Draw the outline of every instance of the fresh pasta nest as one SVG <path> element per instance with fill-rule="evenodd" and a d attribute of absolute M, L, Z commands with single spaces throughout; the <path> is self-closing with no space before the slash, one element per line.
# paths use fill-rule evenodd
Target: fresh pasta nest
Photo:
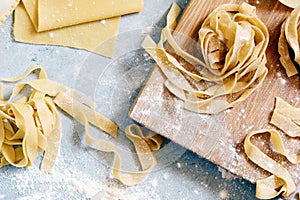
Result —
<path fill-rule="evenodd" d="M 246 3 L 240 5 L 234 4 L 224 4 L 217 8 L 206 18 L 199 31 L 199 36 L 198 45 L 203 58 L 202 60 L 186 52 L 176 43 L 171 30 L 175 28 L 176 24 L 176 19 L 180 11 L 179 7 L 174 3 L 167 17 L 167 26 L 162 30 L 160 43 L 155 44 L 150 37 L 146 37 L 142 45 L 153 58 L 160 67 L 167 79 L 165 85 L 172 94 L 184 101 L 184 107 L 189 110 L 194 112 L 201 113 L 216 114 L 239 103 L 244 100 L 262 84 L 268 72 L 266 65 L 266 56 L 265 52 L 269 41 L 269 36 L 267 28 L 256 16 L 256 8 Z M 164 46 L 164 42 L 168 42 L 176 54 L 176 56 L 172 55 L 165 50 Z M 180 63 L 186 63 L 193 66 L 196 69 L 190 70 Z M 176 58 L 180 57 L 180 61 Z"/>
<path fill-rule="evenodd" d="M 280 61 L 282 65 L 285 69 L 287 74 L 289 77 L 298 74 L 297 66 L 298 67 L 300 63 L 300 50 L 299 43 L 300 35 L 299 37 L 298 31 L 300 30 L 298 24 L 299 24 L 300 8 L 300 7 L 296 7 L 287 18 L 283 24 L 282 23 L 281 31 L 278 43 L 278 51 L 280 55 Z"/>
<path fill-rule="evenodd" d="M 141 170 L 134 172 L 123 172 L 121 168 L 122 164 L 122 157 L 116 146 L 113 142 L 95 137 L 88 133 L 90 124 L 114 137 L 117 137 L 118 129 L 118 125 L 114 122 L 99 113 L 95 111 L 97 105 L 91 99 L 84 94 L 75 90 L 48 79 L 45 70 L 39 66 L 34 66 L 20 76 L 15 78 L 4 79 L 3 82 L 17 82 L 22 80 L 34 71 L 40 70 L 38 79 L 22 82 L 15 86 L 9 99 L 5 100 L 2 94 L 2 82 L 0 85 L 0 167 L 7 165 L 12 165 L 16 167 L 21 167 L 30 166 L 35 160 L 40 152 L 44 152 L 43 158 L 41 164 L 41 170 L 50 172 L 54 166 L 59 150 L 62 130 L 61 129 L 61 124 L 57 108 L 58 107 L 80 122 L 84 123 L 85 127 L 85 141 L 88 146 L 97 150 L 114 153 L 113 169 L 112 173 L 114 177 L 124 184 L 130 186 L 140 183 L 146 179 L 156 164 L 156 158 L 154 152 L 160 149 L 162 143 L 162 139 L 159 135 L 151 133 L 145 136 L 139 126 L 132 124 L 127 126 L 125 130 L 126 137 L 133 143 L 139 162 L 141 166 Z M 32 89 L 29 97 L 20 93 L 26 84 Z"/>

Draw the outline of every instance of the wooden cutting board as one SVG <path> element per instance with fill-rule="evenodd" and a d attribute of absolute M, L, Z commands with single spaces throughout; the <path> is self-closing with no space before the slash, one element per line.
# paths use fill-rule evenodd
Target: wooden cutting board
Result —
<path fill-rule="evenodd" d="M 300 83 L 298 75 L 287 79 L 284 69 L 279 62 L 279 55 L 277 51 L 277 42 L 279 37 L 280 29 L 282 23 L 292 10 L 274 0 L 248 1 L 248 3 L 257 7 L 257 15 L 267 25 L 270 35 L 270 40 L 267 52 L 267 65 L 269 72 L 267 77 L 262 86 L 245 101 L 233 108 L 217 115 L 212 115 L 198 114 L 182 109 L 182 102 L 175 97 L 171 95 L 163 85 L 166 79 L 158 67 L 155 66 L 145 83 L 130 111 L 130 117 L 141 124 L 150 129 L 194 152 L 216 164 L 254 183 L 259 179 L 267 177 L 270 174 L 258 167 L 246 158 L 243 148 L 243 141 L 246 135 L 253 130 L 257 130 L 265 128 L 274 128 L 269 123 L 274 107 L 275 97 L 278 96 L 295 106 L 300 108 L 300 98 L 299 93 Z M 185 49 L 191 50 L 190 45 L 187 38 L 191 37 L 197 39 L 197 33 L 201 24 L 207 15 L 219 5 L 226 3 L 241 3 L 244 1 L 238 0 L 220 0 L 216 1 L 198 0 L 190 0 L 180 19 L 175 31 L 181 34 L 173 34 L 179 44 Z M 269 155 L 286 166 L 295 180 L 296 184 L 300 184 L 300 165 L 292 165 L 283 157 L 273 152 L 269 142 L 268 136 L 261 136 L 256 138 L 254 142 Z M 300 147 L 298 139 L 291 139 L 284 136 L 284 140 L 290 150 L 299 154 Z"/>

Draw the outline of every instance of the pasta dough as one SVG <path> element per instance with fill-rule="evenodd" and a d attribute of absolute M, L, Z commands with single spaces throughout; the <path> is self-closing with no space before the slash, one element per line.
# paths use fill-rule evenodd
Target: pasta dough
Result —
<path fill-rule="evenodd" d="M 112 57 L 114 55 L 116 39 L 118 32 L 119 25 L 120 21 L 120 17 L 118 17 L 106 20 L 105 24 L 99 22 L 99 21 L 82 24 L 44 32 L 40 33 L 36 32 L 28 14 L 25 9 L 24 5 L 21 2 L 20 5 L 16 8 L 15 13 L 14 30 L 13 28 L 14 36 L 16 41 L 30 43 L 35 44 L 39 44 L 58 45 L 72 47 L 76 48 L 83 49 L 103 55 L 108 57 Z"/>
<path fill-rule="evenodd" d="M 298 74 L 297 66 L 300 64 L 300 53 L 299 40 L 300 36 L 298 35 L 298 31 L 300 30 L 298 26 L 299 22 L 300 11 L 300 7 L 296 7 L 287 18 L 283 24 L 282 24 L 280 37 L 278 43 L 278 51 L 280 55 L 280 61 L 284 68 L 285 68 L 286 72 L 289 77 Z M 290 50 L 294 52 L 290 54 Z"/>
<path fill-rule="evenodd" d="M 91 147 L 106 152 L 115 152 L 115 157 L 113 167 L 113 176 L 124 184 L 129 186 L 137 184 L 145 180 L 153 168 L 156 164 L 156 158 L 154 152 L 157 151 L 162 143 L 162 138 L 154 133 L 145 137 L 140 128 L 135 124 L 127 126 L 125 131 L 127 138 L 131 140 L 135 148 L 142 170 L 135 172 L 122 172 L 121 167 L 122 159 L 116 147 L 112 142 L 93 137 L 89 133 L 89 125 L 91 124 L 114 137 L 117 137 L 118 127 L 114 122 L 103 116 L 95 111 L 95 103 L 89 99 L 86 95 L 55 82 L 48 79 L 45 70 L 39 66 L 30 68 L 27 72 L 16 78 L 5 79 L 2 81 L 9 82 L 16 82 L 21 80 L 30 74 L 33 70 L 40 70 L 39 78 L 29 81 L 20 83 L 15 86 L 9 99 L 4 100 L 1 89 L 0 94 L 0 159 L 0 167 L 9 164 L 18 167 L 30 166 L 38 156 L 39 152 L 44 151 L 44 155 L 41 164 L 41 170 L 50 172 L 54 165 L 59 150 L 61 135 L 61 124 L 58 112 L 56 106 L 57 106 L 76 119 L 84 123 L 86 132 L 85 137 L 86 143 Z M 33 90 L 29 98 L 22 96 L 19 99 L 15 100 L 25 85 L 29 85 Z"/>
<path fill-rule="evenodd" d="M 204 61 L 189 54 L 181 49 L 172 36 L 171 30 L 176 27 L 176 19 L 181 9 L 174 3 L 167 17 L 167 26 L 162 30 L 160 43 L 156 44 L 148 35 L 145 39 L 142 45 L 156 62 L 168 80 L 165 83 L 166 88 L 177 97 L 183 100 L 185 108 L 194 112 L 201 113 L 216 114 L 239 103 L 244 100 L 262 84 L 266 76 L 268 71 L 266 67 L 266 57 L 265 52 L 268 44 L 269 38 L 268 32 L 266 26 L 257 18 L 255 8 L 246 3 L 240 5 L 232 4 L 222 5 L 214 10 L 205 20 L 199 32 L 199 47 L 203 57 Z M 193 65 L 195 69 L 193 72 L 186 69 L 182 63 L 164 49 L 164 42 L 168 42 L 178 57 L 179 56 L 187 63 Z M 235 96 L 231 101 L 228 95 Z"/>
<path fill-rule="evenodd" d="M 0 26 L 13 11 L 17 6 L 20 0 L 3 0 L 1 1 L 0 12 Z"/>
<path fill-rule="evenodd" d="M 103 0 L 71 0 L 73 1 L 65 0 L 22 0 L 30 16 L 37 31 L 38 32 L 79 24 L 88 22 L 97 21 L 127 14 L 137 12 L 143 11 L 143 0 L 115 0 L 111 1 Z"/>
<path fill-rule="evenodd" d="M 15 11 L 14 34 L 16 41 L 35 44 L 57 45 L 83 49 L 109 57 L 114 56 L 115 47 L 120 21 L 121 15 L 142 11 L 143 7 L 143 0 L 116 0 L 112 1 L 100 0 L 50 0 L 22 0 L 22 2 Z"/>
<path fill-rule="evenodd" d="M 272 175 L 264 179 L 257 181 L 256 192 L 256 197 L 263 199 L 270 199 L 282 194 L 283 197 L 288 197 L 296 191 L 296 186 L 288 170 L 283 166 L 268 156 L 264 153 L 250 141 L 252 137 L 258 134 L 270 134 L 270 140 L 275 151 L 280 154 L 286 157 L 291 163 L 296 164 L 300 164 L 300 155 L 290 153 L 290 152 L 285 149 L 283 141 L 278 131 L 272 129 L 270 130 L 261 130 L 252 132 L 246 136 L 245 140 L 244 145 L 245 152 L 249 159 L 262 168 L 266 170 L 272 174 Z M 277 96 L 275 108 L 271 120 L 271 124 L 281 129 L 286 134 L 292 137 L 300 137 L 299 128 L 299 113 L 300 109 L 293 107 L 283 100 Z"/>

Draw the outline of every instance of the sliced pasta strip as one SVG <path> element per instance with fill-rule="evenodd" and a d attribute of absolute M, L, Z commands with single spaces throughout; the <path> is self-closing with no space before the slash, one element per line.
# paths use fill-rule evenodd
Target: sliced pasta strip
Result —
<path fill-rule="evenodd" d="M 141 171 L 135 172 L 123 172 L 121 168 L 122 159 L 119 152 L 114 144 L 108 141 L 93 137 L 89 133 L 88 126 L 89 128 L 87 121 L 85 126 L 86 130 L 85 138 L 87 145 L 95 149 L 105 152 L 113 152 L 114 154 L 113 172 L 113 176 L 124 184 L 128 186 L 132 186 L 142 182 L 149 176 L 149 174 L 156 164 L 156 158 L 153 152 L 159 149 L 162 142 L 161 136 L 155 135 L 148 138 L 144 136 L 140 128 L 136 125 L 130 125 L 126 127 L 125 131 L 127 138 L 129 138 L 134 145 L 139 161 L 141 165 Z"/>
<path fill-rule="evenodd" d="M 95 111 L 87 106 L 77 101 L 70 96 L 65 95 L 67 94 L 62 93 L 58 93 L 53 102 L 63 110 L 74 118 L 83 123 L 87 121 L 102 130 L 110 134 L 114 137 L 116 137 L 117 136 L 118 126 L 113 122 Z"/>
<path fill-rule="evenodd" d="M 296 7 L 287 18 L 283 24 L 282 23 L 281 31 L 278 43 L 278 51 L 280 55 L 280 61 L 282 65 L 285 69 L 287 74 L 289 77 L 298 74 L 298 69 L 300 62 L 300 54 L 299 39 L 300 37 L 298 33 L 300 29 L 299 28 L 298 23 L 299 25 L 300 7 Z M 292 51 L 293 53 L 289 52 Z"/>
<path fill-rule="evenodd" d="M 266 26 L 257 18 L 255 8 L 246 3 L 240 5 L 232 4 L 225 4 L 217 8 L 207 17 L 199 31 L 199 39 L 198 41 L 202 55 L 204 59 L 203 61 L 184 51 L 176 42 L 172 35 L 172 30 L 176 25 L 176 20 L 180 11 L 179 7 L 174 3 L 169 12 L 167 18 L 167 24 L 161 33 L 161 39 L 157 45 L 148 35 L 141 46 L 150 54 L 167 78 L 165 85 L 169 91 L 185 102 L 185 108 L 191 111 L 200 113 L 215 114 L 232 107 L 244 100 L 259 87 L 260 87 L 267 74 L 266 59 L 265 51 L 267 47 L 269 39 L 269 35 Z M 175 58 L 179 56 L 186 62 L 194 66 L 197 72 L 191 71 L 185 68 L 181 61 Z M 173 49 L 176 55 L 174 56 L 167 52 L 164 47 L 166 41 Z M 237 96 L 230 100 L 227 95 Z M 193 80 L 193 85 L 190 81 Z"/>
<path fill-rule="evenodd" d="M 300 108 L 296 108 L 292 106 L 279 97 L 276 97 L 276 102 L 275 107 L 270 123 L 279 128 L 284 132 L 291 137 L 300 137 Z"/>
<path fill-rule="evenodd" d="M 259 131 L 254 131 L 247 135 L 244 142 L 244 146 L 245 152 L 250 160 L 262 168 L 273 174 L 267 178 L 257 181 L 256 186 L 256 197 L 263 199 L 270 199 L 282 194 L 283 197 L 288 197 L 296 191 L 296 186 L 290 174 L 287 169 L 265 154 L 257 147 L 251 142 L 251 137 L 252 137 L 258 134 L 269 133 L 271 138 L 270 141 L 272 141 L 274 148 L 277 152 L 285 156 L 290 160 L 290 156 L 286 154 L 281 138 L 279 134 L 276 130 L 261 130 Z M 296 161 L 298 162 L 300 161 L 300 159 Z"/>
<path fill-rule="evenodd" d="M 17 83 L 8 99 L 1 99 L 0 110 L 0 167 L 8 164 L 18 167 L 30 166 L 35 160 L 40 152 L 45 152 L 40 167 L 42 171 L 50 172 L 54 166 L 56 158 L 59 152 L 61 136 L 61 123 L 57 107 L 58 107 L 85 125 L 86 134 L 85 139 L 88 146 L 106 152 L 115 152 L 115 157 L 113 167 L 113 176 L 124 184 L 129 186 L 138 184 L 145 180 L 156 164 L 156 158 L 154 152 L 160 149 L 162 142 L 162 138 L 155 134 L 145 137 L 140 128 L 135 124 L 127 126 L 125 132 L 128 139 L 131 140 L 135 148 L 141 166 L 141 170 L 136 172 L 125 172 L 121 170 L 122 163 L 122 159 L 114 143 L 94 137 L 89 134 L 89 128 L 90 124 L 107 133 L 116 138 L 118 133 L 118 128 L 117 124 L 99 113 L 95 111 L 95 103 L 82 93 L 55 82 L 48 79 L 45 70 L 40 66 L 34 66 L 21 75 L 13 78 L 3 79 L 4 82 L 16 82 L 21 81 L 34 71 L 39 70 L 38 79 Z M 30 86 L 33 90 L 29 97 L 23 96 L 15 101 L 16 97 L 21 95 L 21 92 L 25 85 Z"/>

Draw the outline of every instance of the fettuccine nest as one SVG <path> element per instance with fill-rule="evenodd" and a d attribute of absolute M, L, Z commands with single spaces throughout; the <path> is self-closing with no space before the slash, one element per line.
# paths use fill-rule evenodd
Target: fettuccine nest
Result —
<path fill-rule="evenodd" d="M 199 31 L 199 39 L 198 41 L 203 60 L 189 54 L 181 49 L 172 36 L 171 30 L 176 26 L 176 19 L 180 10 L 174 3 L 167 17 L 167 26 L 162 30 L 161 41 L 156 45 L 149 36 L 145 39 L 143 46 L 147 51 L 155 60 L 167 78 L 165 85 L 172 94 L 184 101 L 185 108 L 194 112 L 201 113 L 216 114 L 235 105 L 244 100 L 262 84 L 267 74 L 268 70 L 266 66 L 266 56 L 265 52 L 269 41 L 269 36 L 267 28 L 257 17 L 256 12 L 256 8 L 246 3 L 240 5 L 232 4 L 222 5 L 214 10 L 205 20 Z M 167 41 L 177 54 L 187 63 L 193 65 L 197 70 L 190 71 L 177 59 L 165 50 L 164 44 Z"/>
<path fill-rule="evenodd" d="M 113 176 L 127 186 L 135 185 L 144 181 L 155 166 L 157 161 L 156 160 L 155 151 L 159 150 L 163 141 L 161 137 L 153 133 L 148 134 L 145 136 L 140 127 L 134 124 L 126 126 L 125 131 L 126 137 L 133 143 L 141 169 L 140 171 L 126 172 L 122 171 L 122 167 L 123 157 L 114 143 L 108 140 L 101 139 L 91 135 L 89 131 L 90 124 L 109 134 L 113 137 L 117 137 L 118 131 L 118 125 L 96 111 L 96 104 L 87 96 L 80 92 L 48 79 L 46 72 L 41 66 L 34 66 L 20 76 L 1 80 L 5 82 L 20 82 L 15 86 L 9 99 L 4 99 L 2 92 L 3 83 L 0 81 L 0 168 L 6 165 L 11 165 L 17 167 L 22 167 L 31 166 L 41 152 L 44 152 L 41 164 L 41 171 L 50 172 L 54 166 L 59 150 L 62 131 L 62 127 L 57 107 L 58 107 L 80 122 L 84 123 L 85 127 L 85 142 L 90 147 L 100 151 L 114 153 L 114 158 L 112 174 Z M 39 78 L 28 81 L 22 80 L 35 70 L 39 70 Z M 31 92 L 29 97 L 20 93 L 26 85 L 31 87 Z"/>

